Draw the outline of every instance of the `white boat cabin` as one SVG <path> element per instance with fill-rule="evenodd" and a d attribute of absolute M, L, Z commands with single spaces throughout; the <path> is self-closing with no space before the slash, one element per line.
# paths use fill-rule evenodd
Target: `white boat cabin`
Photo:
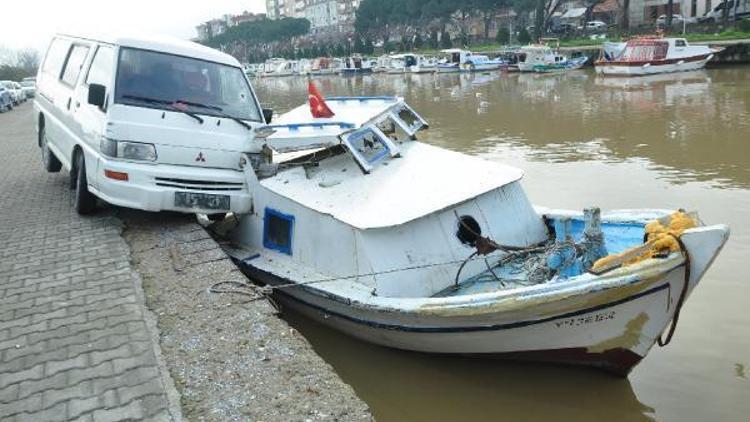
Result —
<path fill-rule="evenodd" d="M 427 123 L 399 98 L 389 97 L 334 98 L 325 99 L 336 116 L 330 118 L 311 119 L 308 105 L 301 106 L 281 116 L 275 124 L 258 130 L 255 152 L 246 158 L 252 165 L 245 168 L 253 197 L 253 212 L 241 217 L 239 235 L 246 247 L 257 252 L 257 257 L 300 272 L 295 277 L 346 277 L 357 273 L 356 284 L 379 296 L 398 297 L 429 297 L 442 291 L 453 283 L 458 266 L 474 249 L 474 235 L 489 236 L 506 245 L 529 246 L 547 239 L 547 228 L 527 198 L 519 182 L 523 174 L 520 170 L 424 144 L 414 140 L 417 132 L 427 128 Z M 485 261 L 471 261 L 462 271 L 467 276 L 486 270 Z"/>
<path fill-rule="evenodd" d="M 518 56 L 518 66 L 520 71 L 533 71 L 534 66 L 541 65 L 550 65 L 567 62 L 567 57 L 546 45 L 529 45 L 519 49 Z"/>

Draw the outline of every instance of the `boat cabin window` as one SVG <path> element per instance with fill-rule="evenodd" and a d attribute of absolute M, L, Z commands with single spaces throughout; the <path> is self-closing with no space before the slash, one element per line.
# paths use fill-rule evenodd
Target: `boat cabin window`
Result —
<path fill-rule="evenodd" d="M 390 147 L 385 135 L 377 127 L 366 127 L 350 134 L 344 139 L 344 143 L 352 154 L 357 162 L 365 173 L 369 173 L 374 167 L 390 155 Z"/>
<path fill-rule="evenodd" d="M 454 63 L 460 63 L 460 53 L 456 52 L 451 54 L 451 62 Z"/>
<path fill-rule="evenodd" d="M 677 39 L 676 41 L 675 39 L 675 46 L 678 47 L 685 47 L 686 45 L 686 41 L 681 39 Z"/>
<path fill-rule="evenodd" d="M 263 244 L 265 248 L 275 250 L 292 256 L 292 241 L 294 222 L 294 216 L 282 213 L 276 210 L 266 207 L 264 215 L 264 221 Z"/>

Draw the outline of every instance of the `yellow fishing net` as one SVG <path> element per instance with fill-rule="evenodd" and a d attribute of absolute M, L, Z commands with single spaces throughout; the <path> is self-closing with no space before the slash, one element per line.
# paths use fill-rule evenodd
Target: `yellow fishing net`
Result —
<path fill-rule="evenodd" d="M 685 230 L 696 227 L 697 223 L 696 219 L 682 211 L 677 211 L 666 218 L 650 222 L 645 226 L 646 242 L 642 245 L 625 251 L 619 254 L 612 254 L 597 260 L 591 269 L 594 273 L 608 267 L 619 265 L 626 266 L 651 258 L 666 251 L 673 252 L 680 251 L 680 245 L 674 236 L 679 237 Z"/>

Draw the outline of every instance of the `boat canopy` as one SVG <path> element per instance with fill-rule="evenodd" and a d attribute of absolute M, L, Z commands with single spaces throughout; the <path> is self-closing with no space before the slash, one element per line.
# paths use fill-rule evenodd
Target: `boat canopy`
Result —
<path fill-rule="evenodd" d="M 666 58 L 669 44 L 667 40 L 659 38 L 637 38 L 628 41 L 622 54 L 619 60 L 626 61 L 632 61 L 637 62 L 655 60 L 662 60 Z"/>

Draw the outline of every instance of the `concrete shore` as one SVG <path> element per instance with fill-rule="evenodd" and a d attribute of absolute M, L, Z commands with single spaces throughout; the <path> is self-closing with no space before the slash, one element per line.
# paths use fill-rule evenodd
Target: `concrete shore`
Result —
<path fill-rule="evenodd" d="M 246 420 L 267 421 L 372 420 L 368 408 L 299 333 L 278 317 L 265 299 L 247 303 L 247 297 L 208 293 L 208 288 L 218 280 L 245 280 L 211 237 L 196 223 L 195 216 L 132 211 L 104 205 L 93 216 L 81 217 L 75 213 L 66 171 L 51 175 L 42 169 L 30 101 L 12 111 L 0 115 L 0 156 L 7 158 L 0 168 L 0 398 L 0 421 L 114 420 L 205 421 Z"/>

